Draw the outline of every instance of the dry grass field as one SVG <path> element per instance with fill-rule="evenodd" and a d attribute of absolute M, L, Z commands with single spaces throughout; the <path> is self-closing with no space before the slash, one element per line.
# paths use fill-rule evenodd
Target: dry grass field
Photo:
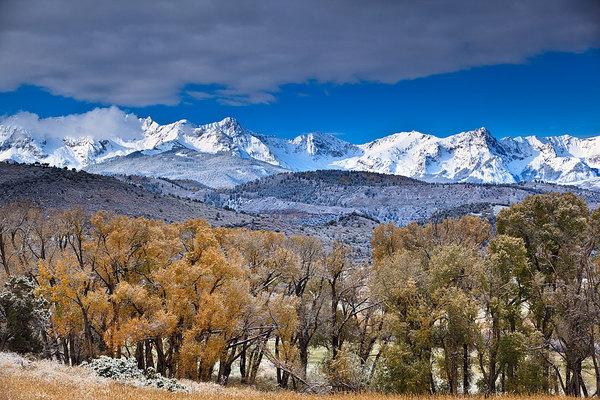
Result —
<path fill-rule="evenodd" d="M 192 382 L 184 382 L 191 389 L 189 393 L 172 393 L 164 390 L 139 387 L 123 384 L 107 379 L 98 377 L 88 370 L 80 367 L 69 367 L 49 361 L 29 361 L 12 354 L 0 353 L 0 400 L 28 400 L 33 399 L 56 400 L 113 400 L 117 399 L 132 400 L 222 400 L 230 399 L 260 400 L 368 400 L 392 400 L 396 399 L 415 400 L 427 400 L 432 396 L 402 396 L 382 395 L 370 393 L 356 394 L 312 395 L 281 391 L 271 392 L 262 392 L 250 389 L 224 388 L 215 384 L 200 384 Z M 539 396 L 537 397 L 528 397 L 528 400 L 549 400 L 551 396 Z M 438 396 L 434 400 L 450 400 L 450 397 Z M 518 397 L 503 397 L 507 400 L 516 399 Z"/>

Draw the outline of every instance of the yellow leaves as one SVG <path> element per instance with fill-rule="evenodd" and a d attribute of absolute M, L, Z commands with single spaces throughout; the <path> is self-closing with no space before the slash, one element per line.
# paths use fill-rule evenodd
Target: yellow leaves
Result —
<path fill-rule="evenodd" d="M 295 333 L 299 322 L 296 310 L 298 299 L 292 299 L 286 298 L 280 294 L 274 297 L 270 303 L 269 308 L 269 313 L 272 320 L 276 327 L 277 333 L 282 339 L 283 341 L 290 340 Z"/>
<path fill-rule="evenodd" d="M 268 260 L 267 265 L 269 267 L 274 271 L 278 271 L 285 278 L 289 278 L 293 279 L 300 274 L 300 261 L 299 256 L 289 249 L 285 248 L 277 248 L 272 257 Z"/>
<path fill-rule="evenodd" d="M 192 263 L 196 261 L 207 248 L 218 246 L 218 242 L 213 230 L 207 222 L 200 220 L 190 220 L 182 224 L 180 228 L 180 238 L 183 245 L 187 251 L 186 255 Z"/>
<path fill-rule="evenodd" d="M 253 345 L 253 340 L 266 341 L 270 334 L 279 337 L 279 356 L 288 366 L 298 361 L 297 337 L 301 322 L 298 314 L 308 280 L 313 279 L 323 285 L 322 244 L 316 239 L 299 236 L 288 239 L 281 233 L 235 229 L 213 228 L 204 221 L 196 220 L 175 224 L 97 213 L 88 221 L 80 221 L 77 213 L 62 229 L 69 241 L 54 259 L 40 266 L 40 291 L 52 304 L 56 331 L 61 335 L 74 333 L 96 343 L 102 338 L 96 349 L 105 349 L 110 354 L 119 354 L 122 349 L 150 339 L 167 347 L 164 352 L 173 351 L 174 367 L 180 376 L 206 379 L 216 362 L 231 355 L 241 343 Z M 350 265 L 348 248 L 338 245 L 330 258 L 332 269 L 341 268 L 347 277 Z M 313 307 L 319 311 L 321 299 L 315 298 Z"/>
<path fill-rule="evenodd" d="M 209 275 L 216 281 L 238 277 L 242 275 L 242 272 L 240 266 L 233 263 L 228 262 L 223 253 L 220 249 L 213 247 L 205 247 L 205 248 L 198 260 L 196 261 L 195 265 L 199 266 L 202 270 L 206 272 L 205 275 Z M 218 281 L 213 284 L 218 286 Z"/>
<path fill-rule="evenodd" d="M 399 306 L 403 307 L 407 305 L 412 306 L 417 304 L 420 293 L 426 285 L 427 275 L 421 261 L 411 252 L 401 252 L 380 261 L 379 266 L 374 272 L 373 283 L 375 294 L 385 302 L 388 307 L 394 308 Z"/>
<path fill-rule="evenodd" d="M 117 286 L 111 297 L 111 301 L 122 304 L 130 304 L 134 309 L 143 311 L 150 308 L 151 310 L 153 304 L 153 300 L 150 296 L 146 288 L 140 285 L 133 285 L 128 282 L 120 282 Z"/>
<path fill-rule="evenodd" d="M 327 276 L 331 278 L 338 276 L 346 270 L 347 270 L 350 264 L 350 250 L 349 246 L 339 243 L 335 243 L 333 248 L 326 257 L 325 262 L 325 270 Z"/>
<path fill-rule="evenodd" d="M 373 250 L 373 259 L 376 266 L 384 258 L 392 256 L 401 246 L 401 239 L 399 233 L 399 228 L 393 224 L 389 223 L 387 224 L 380 224 L 373 230 L 371 242 Z"/>
<path fill-rule="evenodd" d="M 299 323 L 299 317 L 297 314 L 297 307 L 298 299 L 292 300 L 280 294 L 275 296 L 269 304 L 269 316 L 276 328 L 275 333 L 279 337 L 278 352 L 278 361 L 289 366 L 298 360 L 298 348 L 291 342 L 297 331 Z"/>
<path fill-rule="evenodd" d="M 178 362 L 177 377 L 182 378 L 197 379 L 198 359 L 201 351 L 201 347 L 199 343 L 195 341 L 193 337 L 189 334 L 185 335 L 178 356 Z"/>
<path fill-rule="evenodd" d="M 119 346 L 132 345 L 137 342 L 142 340 L 160 337 L 168 336 L 175 330 L 177 323 L 177 317 L 160 309 L 156 313 L 141 317 L 131 317 L 124 320 L 114 331 L 112 339 L 115 346 Z"/>
<path fill-rule="evenodd" d="M 96 315 L 100 317 L 105 317 L 110 315 L 113 311 L 112 303 L 110 298 L 103 289 L 98 287 L 88 292 L 83 299 L 83 304 L 89 308 L 92 315 Z"/>
<path fill-rule="evenodd" d="M 38 281 L 39 285 L 37 291 L 40 295 L 47 298 L 50 297 L 51 287 L 50 281 L 52 278 L 52 274 L 48 267 L 46 262 L 40 261 L 38 264 Z"/>
<path fill-rule="evenodd" d="M 134 317 L 126 320 L 117 327 L 116 326 L 112 336 L 113 344 L 115 348 L 121 346 L 130 345 L 136 342 L 154 336 L 150 336 L 148 320 L 144 318 Z"/>
<path fill-rule="evenodd" d="M 475 284 L 474 280 L 478 274 L 478 270 L 480 265 L 480 261 L 472 249 L 468 247 L 452 244 L 448 245 L 438 246 L 433 249 L 431 258 L 429 264 L 429 271 L 430 285 L 433 291 L 435 291 L 440 288 L 453 287 L 457 287 L 468 291 Z"/>
<path fill-rule="evenodd" d="M 458 219 L 447 219 L 439 223 L 430 223 L 423 226 L 413 223 L 401 228 L 395 226 L 391 224 L 380 225 L 374 230 L 372 242 L 374 262 L 376 269 L 382 261 L 396 253 L 407 251 L 413 252 L 413 256 L 427 260 L 433 248 L 440 245 L 455 245 L 477 250 L 481 248 L 491 236 L 490 225 L 482 219 L 472 216 L 466 216 Z"/>

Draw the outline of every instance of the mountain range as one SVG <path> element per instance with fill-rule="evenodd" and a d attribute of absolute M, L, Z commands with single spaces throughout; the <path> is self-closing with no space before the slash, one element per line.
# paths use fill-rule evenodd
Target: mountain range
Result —
<path fill-rule="evenodd" d="M 53 166 L 75 168 L 106 175 L 130 175 L 193 180 L 213 188 L 233 187 L 260 178 L 288 171 L 309 171 L 333 169 L 355 171 L 364 171 L 405 176 L 436 183 L 492 183 L 497 184 L 540 181 L 600 190 L 600 137 L 580 138 L 567 135 L 547 137 L 529 136 L 497 139 L 485 128 L 462 132 L 443 138 L 415 131 L 395 133 L 364 144 L 352 144 L 331 134 L 311 133 L 288 139 L 256 133 L 244 128 L 234 119 L 229 117 L 217 122 L 198 126 L 184 120 L 162 125 L 149 118 L 135 120 L 136 135 L 120 135 L 115 131 L 103 138 L 90 135 L 83 129 L 75 135 L 51 135 L 41 130 L 32 131 L 6 118 L 0 124 L 0 161 L 49 164 Z"/>

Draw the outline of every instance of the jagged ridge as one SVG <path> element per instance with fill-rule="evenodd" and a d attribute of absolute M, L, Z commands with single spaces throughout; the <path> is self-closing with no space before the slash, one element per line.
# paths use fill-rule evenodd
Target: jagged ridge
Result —
<path fill-rule="evenodd" d="M 589 188 L 600 187 L 600 137 L 581 139 L 566 135 L 542 138 L 535 136 L 495 139 L 485 127 L 441 138 L 415 131 L 395 133 L 362 145 L 355 145 L 328 134 L 310 133 L 287 139 L 254 133 L 244 128 L 234 118 L 226 118 L 218 122 L 197 126 L 184 119 L 164 126 L 148 118 L 139 120 L 139 136 L 133 140 L 120 138 L 118 132 L 107 132 L 107 138 L 95 139 L 83 132 L 77 137 L 53 138 L 41 132 L 32 133 L 17 125 L 11 124 L 9 118 L 0 125 L 0 159 L 29 163 L 38 162 L 89 170 L 106 174 L 137 174 L 157 177 L 198 179 L 203 184 L 215 187 L 228 187 L 284 171 L 312 171 L 322 169 L 356 170 L 407 176 L 430 182 L 512 183 L 538 180 L 555 183 L 576 185 Z M 202 155 L 219 155 L 219 162 Z"/>

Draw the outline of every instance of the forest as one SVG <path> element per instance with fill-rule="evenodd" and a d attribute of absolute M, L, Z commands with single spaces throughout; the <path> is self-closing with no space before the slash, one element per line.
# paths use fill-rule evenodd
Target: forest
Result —
<path fill-rule="evenodd" d="M 536 194 L 499 212 L 493 224 L 476 216 L 403 226 L 380 224 L 371 235 L 371 259 L 359 262 L 352 247 L 341 243 L 322 243 L 318 238 L 236 228 L 215 228 L 200 219 L 174 223 L 98 212 L 92 216 L 80 209 L 48 211 L 30 203 L 14 203 L 0 208 L 0 351 L 32 354 L 74 366 L 103 356 L 134 359 L 139 369 L 153 369 L 162 376 L 231 385 L 256 385 L 267 373 L 277 387 L 304 392 L 366 392 L 416 394 L 559 394 L 588 397 L 600 394 L 600 257 L 600 210 L 590 210 L 585 201 L 573 194 Z"/>

